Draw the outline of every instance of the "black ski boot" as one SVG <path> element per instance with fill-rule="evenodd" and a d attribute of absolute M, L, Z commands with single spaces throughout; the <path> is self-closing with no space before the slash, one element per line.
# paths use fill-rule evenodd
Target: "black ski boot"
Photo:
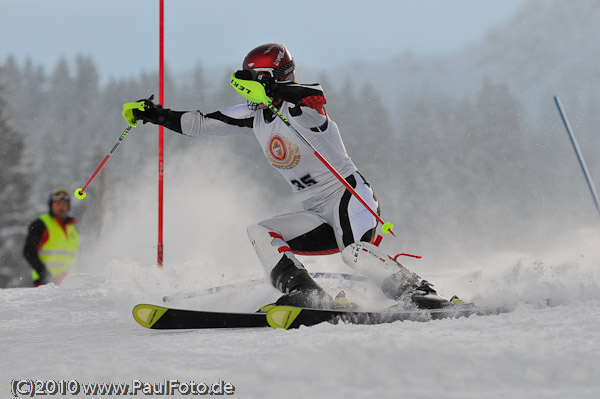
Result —
<path fill-rule="evenodd" d="M 412 272 L 408 273 L 402 271 L 392 275 L 385 280 L 383 284 L 382 289 L 386 297 L 399 301 L 400 303 L 392 307 L 396 309 L 401 309 L 415 307 L 422 309 L 436 309 L 448 306 L 450 303 L 447 299 L 438 295 L 432 284 L 425 280 L 420 280 L 418 276 Z"/>
<path fill-rule="evenodd" d="M 337 302 L 311 278 L 307 271 L 300 264 L 300 267 L 291 259 L 284 255 L 282 258 L 271 272 L 271 279 L 274 286 L 284 293 L 274 304 L 266 305 L 260 308 L 260 311 L 267 311 L 270 307 L 282 305 L 318 309 L 336 309 L 342 306 Z"/>
<path fill-rule="evenodd" d="M 338 308 L 339 304 L 325 291 L 315 283 L 312 285 L 300 285 L 287 294 L 282 295 L 275 303 L 276 307 L 282 305 L 316 309 L 331 309 Z"/>
<path fill-rule="evenodd" d="M 413 291 L 410 298 L 413 303 L 420 309 L 436 309 L 445 307 L 451 304 L 447 299 L 443 297 L 438 295 L 436 291 L 433 289 L 433 285 L 426 280 L 422 280 L 418 286 L 414 287 Z"/>

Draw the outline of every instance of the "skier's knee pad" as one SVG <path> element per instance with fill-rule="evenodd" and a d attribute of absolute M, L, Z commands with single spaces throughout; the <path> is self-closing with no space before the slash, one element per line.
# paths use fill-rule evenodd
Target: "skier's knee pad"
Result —
<path fill-rule="evenodd" d="M 389 257 L 382 249 L 372 244 L 365 242 L 354 243 L 345 248 L 342 254 L 342 258 L 345 263 L 362 274 L 368 277 L 381 287 L 386 297 L 393 298 L 398 296 L 407 289 L 418 283 L 420 277 Z"/>
<path fill-rule="evenodd" d="M 352 243 L 342 251 L 342 258 L 345 263 L 352 268 L 362 274 L 368 277 L 380 286 L 387 277 L 394 273 L 398 272 L 398 266 L 385 252 L 375 245 L 366 242 Z"/>

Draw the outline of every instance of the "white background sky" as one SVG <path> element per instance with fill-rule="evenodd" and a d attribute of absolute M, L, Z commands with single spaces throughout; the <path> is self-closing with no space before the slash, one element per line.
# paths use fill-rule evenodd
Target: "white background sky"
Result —
<path fill-rule="evenodd" d="M 478 40 L 491 29 L 509 19 L 525 0 L 313 0 L 286 2 L 241 1 L 165 0 L 165 54 L 168 65 L 175 71 L 189 70 L 200 60 L 204 66 L 236 67 L 250 49 L 262 43 L 276 41 L 286 44 L 300 67 L 304 62 L 312 68 L 331 68 L 352 59 L 382 61 L 407 51 L 422 55 L 454 51 Z M 133 1 L 111 0 L 94 1 L 80 0 L 0 0 L 0 61 L 4 62 L 9 53 L 22 62 L 27 57 L 49 69 L 54 67 L 60 56 L 66 56 L 70 63 L 76 54 L 91 55 L 99 67 L 102 79 L 133 75 L 139 70 L 150 71 L 157 69 L 158 57 L 158 0 L 141 0 Z"/>

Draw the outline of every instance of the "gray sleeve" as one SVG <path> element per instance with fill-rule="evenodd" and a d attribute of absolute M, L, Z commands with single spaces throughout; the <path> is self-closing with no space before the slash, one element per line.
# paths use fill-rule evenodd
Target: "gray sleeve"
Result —
<path fill-rule="evenodd" d="M 189 136 L 220 135 L 240 134 L 253 135 L 254 112 L 249 109 L 245 103 L 239 105 L 230 107 L 214 112 L 208 114 L 204 114 L 199 111 L 193 111 L 184 113 L 181 118 L 182 134 Z"/>

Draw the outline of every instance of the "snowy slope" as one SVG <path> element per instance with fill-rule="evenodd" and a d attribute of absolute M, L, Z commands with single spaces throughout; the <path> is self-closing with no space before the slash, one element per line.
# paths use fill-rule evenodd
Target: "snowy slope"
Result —
<path fill-rule="evenodd" d="M 131 318 L 131 307 L 140 302 L 160 303 L 163 295 L 193 288 L 184 281 L 193 280 L 188 267 L 174 265 L 162 271 L 127 260 L 112 260 L 100 274 L 78 274 L 68 277 L 61 287 L 20 288 L 0 290 L 0 345 L 2 349 L 0 376 L 2 397 L 9 397 L 10 382 L 13 378 L 68 380 L 75 379 L 81 382 L 159 382 L 169 379 L 212 383 L 221 379 L 235 386 L 235 398 L 540 398 L 594 398 L 600 393 L 600 292 L 600 255 L 597 248 L 598 231 L 591 231 L 577 237 L 577 246 L 560 248 L 546 253 L 548 259 L 532 256 L 505 254 L 484 261 L 496 264 L 494 268 L 483 267 L 451 276 L 430 276 L 443 294 L 462 293 L 464 297 L 481 303 L 510 305 L 515 311 L 504 315 L 422 323 L 402 322 L 379 326 L 323 325 L 291 331 L 264 329 L 252 330 L 159 332 L 141 328 Z M 266 283 L 239 289 L 226 290 L 218 294 L 183 300 L 172 305 L 184 308 L 249 310 L 278 296 Z M 348 287 L 344 287 L 352 297 L 375 295 L 365 287 Z M 195 289 L 218 285 L 224 282 L 213 280 L 194 284 Z M 331 292 L 338 288 L 334 281 L 322 281 Z"/>

